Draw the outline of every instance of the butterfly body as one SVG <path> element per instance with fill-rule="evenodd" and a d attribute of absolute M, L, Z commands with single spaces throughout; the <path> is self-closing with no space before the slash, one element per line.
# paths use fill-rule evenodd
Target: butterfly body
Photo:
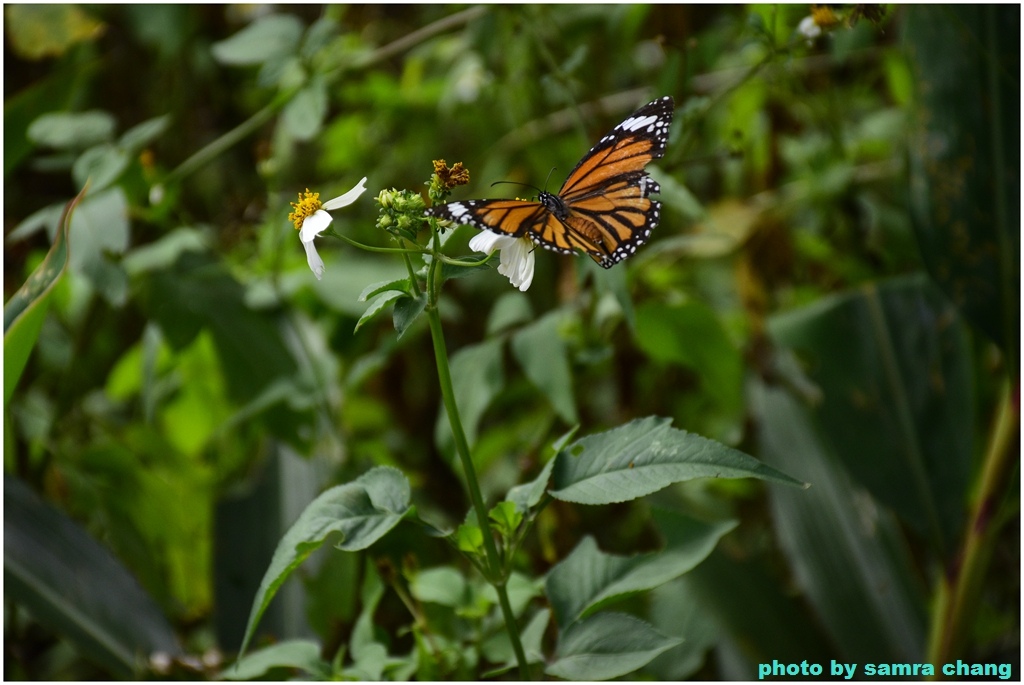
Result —
<path fill-rule="evenodd" d="M 538 201 L 516 200 L 473 200 L 454 202 L 428 209 L 426 214 L 496 233 L 516 237 L 528 236 L 533 242 L 547 249 L 566 254 L 582 249 L 605 269 L 630 256 L 647 240 L 660 219 L 661 204 L 648 197 L 660 191 L 660 187 L 643 169 L 649 162 L 664 155 L 673 111 L 673 98 L 663 97 L 640 108 L 598 141 L 575 167 L 558 193 L 539 192 Z"/>

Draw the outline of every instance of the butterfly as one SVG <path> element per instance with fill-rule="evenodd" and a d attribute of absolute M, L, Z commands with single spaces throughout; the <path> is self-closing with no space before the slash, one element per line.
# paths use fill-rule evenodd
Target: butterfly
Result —
<path fill-rule="evenodd" d="M 664 155 L 674 108 L 673 98 L 666 96 L 642 106 L 599 140 L 574 168 L 557 194 L 540 191 L 536 201 L 498 199 L 457 201 L 427 209 L 427 215 L 513 237 L 527 236 L 537 245 L 566 255 L 581 249 L 605 269 L 629 257 L 646 241 L 660 220 L 661 204 L 648 196 L 660 192 L 660 186 L 643 170 L 648 163 Z"/>

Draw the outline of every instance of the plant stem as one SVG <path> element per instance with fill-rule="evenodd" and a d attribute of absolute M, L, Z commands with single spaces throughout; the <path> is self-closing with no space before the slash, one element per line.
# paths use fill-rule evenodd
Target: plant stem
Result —
<path fill-rule="evenodd" d="M 964 641 L 971 627 L 1001 519 L 996 516 L 999 504 L 1010 482 L 1011 471 L 1018 461 L 1013 458 L 1019 439 L 1019 385 L 1008 379 L 1002 387 L 997 417 L 986 452 L 978 495 L 972 506 L 971 516 L 962 549 L 949 566 L 939 588 L 929 639 L 928 658 L 929 663 L 944 663 L 961 655 Z"/>
<path fill-rule="evenodd" d="M 506 629 L 516 657 L 521 678 L 529 681 L 529 675 L 526 658 L 520 639 L 517 623 L 508 598 L 506 585 L 507 575 L 504 571 L 489 525 L 488 513 L 481 493 L 470 451 L 456 403 L 440 316 L 437 307 L 436 260 L 433 260 L 428 271 L 427 286 L 428 303 L 426 308 L 432 340 L 443 402 L 450 422 L 456 449 L 463 466 L 470 496 L 479 524 L 483 530 L 483 541 L 488 563 L 485 578 L 496 590 L 504 619 Z"/>

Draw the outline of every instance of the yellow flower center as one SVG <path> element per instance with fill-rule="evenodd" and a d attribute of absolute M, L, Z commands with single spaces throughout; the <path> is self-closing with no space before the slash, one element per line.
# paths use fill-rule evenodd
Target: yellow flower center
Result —
<path fill-rule="evenodd" d="M 322 208 L 322 204 L 319 200 L 319 193 L 311 193 L 307 188 L 304 193 L 299 192 L 299 201 L 290 203 L 295 210 L 288 215 L 288 220 L 292 222 L 296 230 L 300 230 L 304 220 L 315 213 Z"/>

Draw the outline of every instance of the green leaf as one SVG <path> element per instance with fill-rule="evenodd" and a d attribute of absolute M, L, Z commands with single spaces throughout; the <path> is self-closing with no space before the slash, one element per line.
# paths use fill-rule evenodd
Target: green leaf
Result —
<path fill-rule="evenodd" d="M 910 62 L 914 73 L 916 113 L 909 134 L 910 207 L 922 254 L 930 274 L 967 317 L 1009 355 L 1011 374 L 1016 372 L 1020 343 L 1020 6 L 960 5 L 946 7 L 916 7 L 907 13 L 906 36 Z"/>
<path fill-rule="evenodd" d="M 426 295 L 422 294 L 416 297 L 407 296 L 399 299 L 395 302 L 393 314 L 393 321 L 399 340 L 412 324 L 419 316 L 423 312 L 426 305 Z"/>
<path fill-rule="evenodd" d="M 123 254 L 128 247 L 130 228 L 128 217 L 128 201 L 121 187 L 113 187 L 94 195 L 83 201 L 71 220 L 69 236 L 69 242 L 75 246 L 69 257 L 70 268 L 86 276 L 92 284 L 112 304 L 120 306 L 127 300 L 127 277 L 123 268 L 113 257 Z"/>
<path fill-rule="evenodd" d="M 86 192 L 84 188 L 78 195 L 66 205 L 59 224 L 60 229 L 47 255 L 22 286 L 4 306 L 4 405 L 8 403 L 37 340 L 47 312 L 49 295 L 53 287 L 61 278 L 67 265 L 69 256 L 68 236 L 71 217 L 75 207 L 80 203 Z"/>
<path fill-rule="evenodd" d="M 598 614 L 572 625 L 560 635 L 553 662 L 544 670 L 546 674 L 570 680 L 606 680 L 630 673 L 644 666 L 661 653 L 679 644 L 683 640 L 665 636 L 643 621 L 625 614 L 607 612 Z"/>
<path fill-rule="evenodd" d="M 170 125 L 171 115 L 163 115 L 145 121 L 127 130 L 119 139 L 119 146 L 129 154 L 134 154 L 163 134 Z"/>
<path fill-rule="evenodd" d="M 256 651 L 241 658 L 233 665 L 220 674 L 226 680 L 256 680 L 274 669 L 281 668 L 297 669 L 319 680 L 330 680 L 332 665 L 320 658 L 321 649 L 319 644 L 308 640 L 295 639 L 283 641 Z"/>
<path fill-rule="evenodd" d="M 297 51 L 303 30 L 302 22 L 294 15 L 286 14 L 263 16 L 251 24 L 228 38 L 213 44 L 212 51 L 215 58 L 223 64 L 239 66 L 260 64 L 274 58 L 281 58 L 292 54 Z"/>
<path fill-rule="evenodd" d="M 158 651 L 174 656 L 181 653 L 172 628 L 154 601 L 115 557 L 66 516 L 47 504 L 14 476 L 4 475 L 4 589 L 6 599 L 27 608 L 34 618 L 53 631 L 70 639 L 84 657 L 106 668 L 119 677 L 129 679 L 139 677 L 141 660 Z"/>
<path fill-rule="evenodd" d="M 783 390 L 755 385 L 751 405 L 759 422 L 759 445 L 765 460 L 784 468 L 800 468 L 815 485 L 804 493 L 782 488 L 770 488 L 772 519 L 780 544 L 793 569 L 794 576 L 845 660 L 859 662 L 919 662 L 924 649 L 927 608 L 905 540 L 893 516 L 854 485 L 836 458 L 822 444 L 805 409 Z"/>
<path fill-rule="evenodd" d="M 443 566 L 430 569 L 417 573 L 410 584 L 410 592 L 418 599 L 423 602 L 429 602 L 455 608 L 464 605 L 469 599 L 468 591 L 469 587 L 464 576 L 455 567 Z"/>
<path fill-rule="evenodd" d="M 358 301 L 362 302 L 366 301 L 370 298 L 388 291 L 397 291 L 403 294 L 411 294 L 409 277 L 373 283 L 364 288 L 358 297 Z"/>
<path fill-rule="evenodd" d="M 547 489 L 556 459 L 551 459 L 533 481 L 515 486 L 509 490 L 506 496 L 506 500 L 514 503 L 519 511 L 524 514 L 539 503 Z"/>
<path fill-rule="evenodd" d="M 652 589 L 689 571 L 707 557 L 723 535 L 734 528 L 736 523 L 732 521 L 715 524 L 707 524 L 675 514 L 660 511 L 659 516 L 672 531 L 672 537 L 666 549 L 660 552 L 629 557 L 602 553 L 591 536 L 585 537 L 570 555 L 553 567 L 546 577 L 545 586 L 558 625 L 564 627 L 611 603 L 627 596 Z"/>
<path fill-rule="evenodd" d="M 657 491 L 673 483 L 698 478 L 741 478 L 750 477 L 797 486 L 804 484 L 741 452 L 703 437 L 672 428 L 670 419 L 649 417 L 638 419 L 609 431 L 580 439 L 557 455 L 553 475 L 553 489 L 549 493 L 557 499 L 585 504 L 607 504 L 635 499 Z"/>
<path fill-rule="evenodd" d="M 98 192 L 104 189 L 118 179 L 129 163 L 128 155 L 122 148 L 109 144 L 102 144 L 88 149 L 76 160 L 72 168 L 72 177 L 75 184 L 81 188 L 88 182 L 93 192 Z"/>
<path fill-rule="evenodd" d="M 246 647 L 261 616 L 284 581 L 312 552 L 320 547 L 333 533 L 340 533 L 342 537 L 336 548 L 346 551 L 355 551 L 367 548 L 392 529 L 409 509 L 410 488 L 407 480 L 401 472 L 391 467 L 376 467 L 351 483 L 333 487 L 322 494 L 307 507 L 279 543 L 254 601 L 240 653 L 244 653 Z"/>
<path fill-rule="evenodd" d="M 328 102 L 327 88 L 323 79 L 315 78 L 289 101 L 282 112 L 281 121 L 285 129 L 292 138 L 299 141 L 309 141 L 320 133 L 327 112 Z"/>
<path fill-rule="evenodd" d="M 528 322 L 533 319 L 533 311 L 527 296 L 516 289 L 515 291 L 504 294 L 497 299 L 491 309 L 488 319 L 486 330 L 488 336 L 494 335 L 514 325 Z"/>
<path fill-rule="evenodd" d="M 456 403 L 460 413 L 467 440 L 471 446 L 475 443 L 481 418 L 489 405 L 502 389 L 505 382 L 502 364 L 502 352 L 503 342 L 501 338 L 492 338 L 481 343 L 464 347 L 450 357 L 450 368 Z M 452 440 L 447 415 L 442 407 L 435 428 L 435 440 L 444 452 L 451 453 Z"/>
<path fill-rule="evenodd" d="M 366 309 L 357 322 L 354 332 L 359 330 L 364 324 L 383 311 L 386 306 L 393 301 L 405 296 L 402 292 L 394 290 L 387 290 L 375 298 Z"/>
<path fill-rule="evenodd" d="M 112 140 L 116 124 L 114 117 L 105 111 L 93 110 L 88 112 L 75 113 L 65 112 L 43 114 L 31 123 L 27 132 L 28 138 L 37 145 L 60 149 L 82 149 Z"/>
<path fill-rule="evenodd" d="M 515 502 L 503 501 L 493 507 L 489 513 L 489 518 L 497 524 L 498 528 L 506 538 L 512 536 L 524 517 L 518 512 Z"/>
<path fill-rule="evenodd" d="M 942 551 L 953 548 L 963 520 L 963 505 L 973 456 L 974 410 L 971 355 L 966 334 L 954 308 L 926 277 L 916 276 L 890 280 L 845 294 L 823 298 L 811 306 L 771 318 L 768 328 L 773 338 L 805 359 L 810 379 L 820 388 L 822 398 L 813 411 L 822 428 L 823 440 L 860 482 Z"/>
<path fill-rule="evenodd" d="M 566 423 L 575 424 L 578 420 L 573 394 L 573 385 L 567 350 L 560 334 L 562 315 L 556 311 L 545 316 L 514 334 L 511 339 L 511 349 L 527 377 L 536 386 L 547 396 L 556 412 Z"/>

